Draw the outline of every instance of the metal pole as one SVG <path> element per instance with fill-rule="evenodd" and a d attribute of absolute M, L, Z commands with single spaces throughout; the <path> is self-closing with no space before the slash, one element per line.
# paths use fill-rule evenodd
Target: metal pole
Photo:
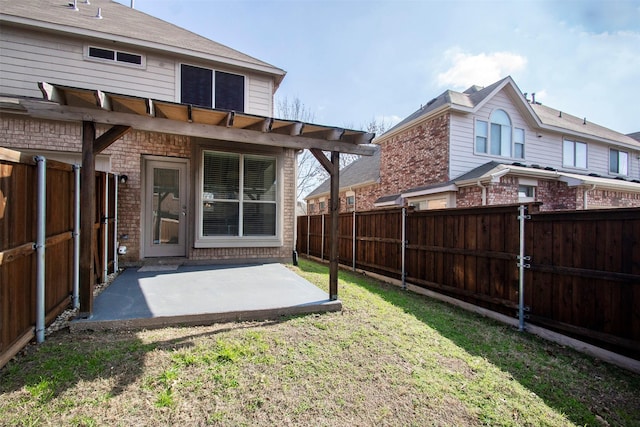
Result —
<path fill-rule="evenodd" d="M 354 209 L 352 220 L 352 268 L 354 272 L 356 269 L 356 213 Z"/>
<path fill-rule="evenodd" d="M 79 277 L 80 243 L 80 184 L 80 166 L 76 164 L 73 166 L 75 183 L 74 206 L 75 204 L 74 213 L 73 250 L 74 250 L 73 267 L 73 308 L 78 309 L 80 304 L 79 299 Z"/>
<path fill-rule="evenodd" d="M 402 289 L 405 290 L 407 289 L 406 280 L 406 243 L 407 245 L 406 236 L 406 208 L 402 207 L 402 241 L 401 245 L 402 267 L 401 266 L 402 272 Z"/>
<path fill-rule="evenodd" d="M 105 172 L 104 177 L 104 207 L 103 224 L 104 228 L 103 233 L 103 261 L 102 270 L 103 268 L 102 283 L 106 282 L 108 274 L 108 237 L 109 205 L 109 174 Z"/>
<path fill-rule="evenodd" d="M 37 256 L 36 263 L 36 339 L 38 343 L 44 342 L 45 335 L 45 261 L 46 225 L 46 158 L 37 155 L 34 159 L 37 163 L 37 234 L 35 247 Z"/>
<path fill-rule="evenodd" d="M 530 257 L 524 255 L 525 245 L 525 220 L 532 218 L 528 215 L 526 215 L 526 208 L 523 204 L 518 207 L 519 213 L 519 252 L 518 259 L 519 261 L 517 265 L 519 269 L 519 300 L 518 307 L 519 327 L 519 331 L 524 331 L 524 313 L 525 309 L 524 304 L 524 269 L 529 268 L 530 264 L 525 264 L 525 261 L 530 260 Z"/>
<path fill-rule="evenodd" d="M 311 256 L 310 255 L 310 215 L 307 215 L 307 257 Z"/>
<path fill-rule="evenodd" d="M 118 199 L 119 183 L 120 177 L 114 174 L 114 222 L 113 245 L 113 257 L 114 261 L 113 268 L 113 273 L 117 272 L 119 267 L 118 264 Z"/>
<path fill-rule="evenodd" d="M 324 250 L 325 230 L 325 216 L 326 215 L 322 214 L 322 219 L 321 238 L 321 260 L 324 260 Z"/>

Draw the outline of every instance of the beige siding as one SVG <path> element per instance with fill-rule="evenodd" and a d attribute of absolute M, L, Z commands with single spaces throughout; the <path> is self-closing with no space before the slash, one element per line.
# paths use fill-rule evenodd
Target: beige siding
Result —
<path fill-rule="evenodd" d="M 175 82 L 173 61 L 127 47 L 122 49 L 128 52 L 143 54 L 146 58 L 146 67 L 142 67 L 114 64 L 84 59 L 85 42 L 79 39 L 58 37 L 53 35 L 9 27 L 4 27 L 0 36 L 1 49 L 0 92 L 5 94 L 38 97 L 42 96 L 37 86 L 37 81 L 46 81 L 58 84 L 92 89 L 97 88 L 105 91 L 172 101 L 175 91 L 174 86 Z M 91 46 L 107 48 L 104 44 L 96 43 Z"/>
<path fill-rule="evenodd" d="M 579 173 L 595 173 L 605 176 L 609 176 L 609 147 L 605 144 L 584 138 L 568 137 L 570 139 L 588 143 L 588 170 L 572 168 L 563 165 L 563 134 L 532 129 L 507 94 L 503 91 L 497 94 L 475 114 L 451 114 L 451 154 L 449 159 L 451 175 L 454 179 L 474 168 L 493 160 L 505 163 L 520 162 L 530 165 L 536 164 Z M 474 153 L 475 144 L 474 123 L 476 119 L 488 121 L 491 114 L 495 109 L 502 109 L 509 114 L 513 127 L 525 129 L 525 159 L 520 159 Z M 639 162 L 636 158 L 638 153 L 630 153 L 630 170 L 629 177 L 637 179 L 640 175 Z"/>
<path fill-rule="evenodd" d="M 179 65 L 183 61 L 127 46 L 118 45 L 110 46 L 103 43 L 93 43 L 76 38 L 64 37 L 19 28 L 3 26 L 0 36 L 0 93 L 8 95 L 42 97 L 37 85 L 40 80 L 57 84 L 136 96 L 175 102 L 180 100 L 180 86 Z M 273 115 L 273 80 L 268 76 L 246 73 L 205 62 L 196 63 L 190 61 L 184 63 L 222 71 L 245 75 L 245 112 L 252 114 L 269 116 Z M 103 48 L 112 48 L 143 55 L 146 61 L 143 67 L 113 63 L 85 58 L 85 50 L 88 45 Z"/>

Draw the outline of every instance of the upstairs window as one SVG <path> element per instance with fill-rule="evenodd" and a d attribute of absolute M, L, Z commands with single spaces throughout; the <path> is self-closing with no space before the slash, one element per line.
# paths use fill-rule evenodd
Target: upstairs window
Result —
<path fill-rule="evenodd" d="M 624 151 L 620 151 L 615 149 L 610 149 L 610 163 L 609 167 L 610 173 L 621 175 L 628 175 L 628 153 Z"/>
<path fill-rule="evenodd" d="M 194 105 L 209 108 L 223 109 L 244 112 L 245 84 L 245 80 L 244 76 L 235 74 L 182 64 L 181 67 L 181 103 Z"/>
<path fill-rule="evenodd" d="M 508 114 L 502 110 L 495 110 L 491 115 L 490 122 L 480 120 L 476 120 L 475 129 L 475 152 L 497 156 L 515 158 L 524 158 L 524 154 L 525 134 L 524 129 L 517 128 L 513 128 Z"/>
<path fill-rule="evenodd" d="M 583 142 L 569 140 L 565 139 L 563 143 L 563 166 L 570 167 L 580 168 L 585 169 L 587 168 L 587 144 Z"/>
<path fill-rule="evenodd" d="M 144 66 L 144 57 L 139 54 L 131 53 L 117 50 L 101 48 L 88 45 L 86 53 L 87 58 L 100 61 L 107 61 L 122 64 L 137 66 Z"/>

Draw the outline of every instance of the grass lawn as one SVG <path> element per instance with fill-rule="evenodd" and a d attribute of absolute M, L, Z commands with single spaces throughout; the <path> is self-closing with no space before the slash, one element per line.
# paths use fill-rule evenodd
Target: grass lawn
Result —
<path fill-rule="evenodd" d="M 279 321 L 218 324 L 204 327 L 178 327 L 135 332 L 53 333 L 43 345 L 32 346 L 0 371 L 0 425 L 92 425 L 357 426 L 452 426 L 473 425 L 528 426 L 603 425 L 640 426 L 640 377 L 607 364 L 454 307 L 380 283 L 355 273 L 340 272 L 339 293 L 344 306 L 343 312 L 286 318 Z M 301 260 L 296 272 L 326 290 L 328 282 L 327 266 Z"/>

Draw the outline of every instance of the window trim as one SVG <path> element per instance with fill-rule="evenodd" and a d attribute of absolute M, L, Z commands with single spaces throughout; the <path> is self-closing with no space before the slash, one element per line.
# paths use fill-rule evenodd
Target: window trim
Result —
<path fill-rule="evenodd" d="M 630 162 L 629 163 L 630 157 L 629 151 L 626 151 L 615 148 L 609 148 L 609 161 L 608 159 L 609 167 L 609 174 L 616 176 L 627 177 L 629 176 Z M 611 157 L 613 152 L 617 152 L 618 161 L 617 162 L 618 166 L 617 171 L 612 170 Z M 620 154 L 623 153 L 626 155 L 626 166 L 625 168 L 626 172 L 620 172 Z"/>
<path fill-rule="evenodd" d="M 146 55 L 124 50 L 102 47 L 98 45 L 88 44 L 84 44 L 83 56 L 86 61 L 122 66 L 140 69 L 146 69 Z M 114 59 L 101 58 L 93 56 L 90 56 L 90 49 L 93 48 L 102 50 L 114 52 Z M 125 61 L 118 61 L 118 53 L 130 55 L 140 56 L 141 60 L 140 64 L 133 63 Z"/>
<path fill-rule="evenodd" d="M 562 140 L 562 163 L 563 167 L 571 168 L 575 169 L 584 170 L 588 170 L 589 164 L 589 147 L 586 142 L 568 138 L 564 137 Z M 577 144 L 581 144 L 585 146 L 585 166 L 578 166 L 576 163 L 577 156 L 576 155 L 576 148 Z M 565 164 L 565 142 L 571 142 L 573 147 L 573 164 Z"/>
<path fill-rule="evenodd" d="M 526 156 L 526 129 L 515 126 L 511 117 L 507 111 L 501 108 L 497 108 L 492 110 L 487 119 L 482 119 L 478 117 L 475 117 L 474 124 L 474 129 L 473 146 L 474 154 L 479 155 L 488 156 L 496 158 L 519 160 L 524 160 Z M 506 156 L 501 154 L 491 154 L 491 128 L 493 123 L 490 119 L 496 111 L 500 111 L 504 113 L 510 122 L 511 136 L 510 151 L 510 155 Z M 516 148 L 515 135 L 517 130 L 522 131 L 523 139 L 522 143 L 517 143 L 522 145 L 523 157 L 515 157 Z M 477 137 L 484 138 L 485 151 L 478 151 Z M 486 128 L 486 135 L 478 135 L 478 122 L 482 122 Z M 501 124 L 495 123 L 501 126 L 506 126 Z"/>
<path fill-rule="evenodd" d="M 257 247 L 283 247 L 284 186 L 284 161 L 282 152 L 275 149 L 271 150 L 265 147 L 250 148 L 245 150 L 234 150 L 224 146 L 224 142 L 212 141 L 213 142 L 200 144 L 197 151 L 199 166 L 196 175 L 196 201 L 194 233 L 194 248 L 234 248 Z M 273 157 L 276 163 L 276 213 L 275 236 L 203 236 L 203 208 L 204 164 L 204 155 L 205 151 L 212 151 L 239 154 L 241 163 L 243 163 L 245 155 L 250 155 Z"/>
<path fill-rule="evenodd" d="M 205 108 L 210 108 L 214 109 L 217 108 L 215 95 L 216 89 L 216 71 L 231 74 L 244 77 L 243 78 L 244 89 L 243 100 L 244 111 L 236 111 L 242 113 L 248 113 L 248 101 L 249 97 L 248 95 L 249 85 L 248 81 L 249 77 L 245 74 L 218 68 L 214 68 L 188 62 L 176 62 L 176 75 L 175 98 L 181 104 L 182 94 L 182 65 L 205 69 L 212 71 L 212 107 L 202 107 Z"/>

